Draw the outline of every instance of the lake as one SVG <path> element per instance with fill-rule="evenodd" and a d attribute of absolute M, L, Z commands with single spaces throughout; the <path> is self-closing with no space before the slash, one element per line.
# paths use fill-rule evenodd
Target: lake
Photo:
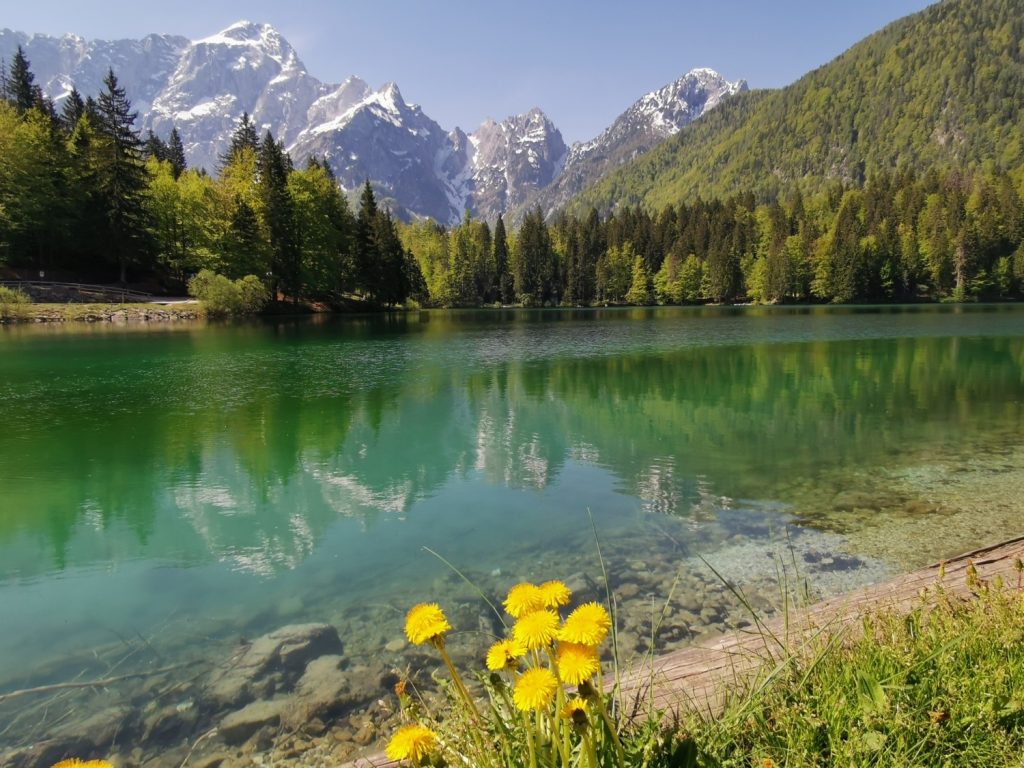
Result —
<path fill-rule="evenodd" d="M 1024 307 L 982 306 L 711 308 L 430 312 L 374 317 L 288 319 L 230 325 L 13 327 L 0 331 L 0 691 L 173 667 L 155 682 L 137 678 L 105 688 L 69 689 L 53 697 L 25 696 L 0 708 L 0 751 L 50 739 L 74 746 L 102 731 L 84 715 L 118 709 L 123 723 L 100 749 L 129 756 L 141 737 L 179 766 L 184 748 L 224 713 L 203 698 L 202 678 L 245 641 L 284 626 L 321 621 L 337 627 L 352 674 L 362 680 L 365 700 L 332 715 L 352 731 L 403 670 L 424 668 L 426 656 L 401 642 L 403 612 L 416 601 L 440 601 L 466 633 L 453 643 L 458 661 L 475 665 L 495 626 L 475 588 L 494 601 L 518 580 L 562 578 L 593 599 L 604 593 L 597 539 L 619 600 L 626 654 L 672 649 L 746 623 L 745 610 L 720 580 L 734 582 L 766 614 L 805 585 L 808 599 L 836 593 L 1018 533 L 1024 496 Z M 151 724 L 154 698 L 184 714 L 164 731 Z M 372 746 L 373 736 L 339 741 L 338 758 Z M 440 557 L 477 585 L 471 589 Z"/>

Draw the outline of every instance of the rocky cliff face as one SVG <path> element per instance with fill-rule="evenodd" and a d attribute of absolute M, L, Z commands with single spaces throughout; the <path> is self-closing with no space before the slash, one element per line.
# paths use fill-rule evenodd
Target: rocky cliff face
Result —
<path fill-rule="evenodd" d="M 213 171 L 243 113 L 248 113 L 261 133 L 269 129 L 301 166 L 312 154 L 327 159 L 344 188 L 354 190 L 368 178 L 398 215 L 408 218 L 428 216 L 445 223 L 460 220 L 465 210 L 488 219 L 538 203 L 549 214 L 604 174 L 656 145 L 733 93 L 746 88 L 745 82 L 729 82 L 712 70 L 700 69 L 640 99 L 594 140 L 567 148 L 559 131 L 539 108 L 498 122 L 489 119 L 469 135 L 458 128 L 446 132 L 417 105 L 405 102 L 397 85 L 391 82 L 376 90 L 355 76 L 337 85 L 323 83 L 308 73 L 294 48 L 270 25 L 241 21 L 212 36 L 192 42 L 180 37 L 151 35 L 141 40 L 90 41 L 71 35 L 58 38 L 0 30 L 0 56 L 9 61 L 19 44 L 24 48 L 38 82 L 52 99 L 60 102 L 74 85 L 83 95 L 98 94 L 108 69 L 112 67 L 140 115 L 140 127 L 165 137 L 177 126 L 190 164 Z"/>
<path fill-rule="evenodd" d="M 746 81 L 731 82 L 711 69 L 695 69 L 669 85 L 641 97 L 596 138 L 573 146 L 561 172 L 554 181 L 527 202 L 531 205 L 540 205 L 546 214 L 551 214 L 588 186 L 596 182 L 609 172 L 649 150 L 719 104 L 724 98 L 747 89 Z"/>

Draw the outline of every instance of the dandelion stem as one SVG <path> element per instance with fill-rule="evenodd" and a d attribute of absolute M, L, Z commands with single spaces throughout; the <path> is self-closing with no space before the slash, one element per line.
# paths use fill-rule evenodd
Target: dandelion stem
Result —
<path fill-rule="evenodd" d="M 590 768 L 599 768 L 598 760 L 595 747 L 589 733 L 585 731 L 582 737 L 584 747 Z"/>
<path fill-rule="evenodd" d="M 537 768 L 536 748 L 534 742 L 534 733 L 528 716 L 525 712 L 523 715 L 523 720 L 526 732 L 527 741 L 530 763 L 530 768 Z"/>
<path fill-rule="evenodd" d="M 571 745 L 570 743 L 569 724 L 562 716 L 563 709 L 566 703 L 564 685 L 558 669 L 557 657 L 549 647 L 547 652 L 553 672 L 558 680 L 555 721 L 555 731 L 552 735 L 558 746 L 562 761 L 562 765 L 566 768 L 570 766 Z"/>
<path fill-rule="evenodd" d="M 449 655 L 444 647 L 440 646 L 438 649 L 443 660 L 456 687 L 477 723 L 481 722 L 482 719 L 480 713 L 467 689 L 463 683 Z"/>
<path fill-rule="evenodd" d="M 598 692 L 595 698 L 597 702 L 599 711 L 605 724 L 609 731 L 616 748 L 617 755 L 620 768 L 625 768 L 626 764 L 625 759 L 625 753 L 614 724 L 609 715 L 604 702 L 604 697 L 602 692 Z"/>

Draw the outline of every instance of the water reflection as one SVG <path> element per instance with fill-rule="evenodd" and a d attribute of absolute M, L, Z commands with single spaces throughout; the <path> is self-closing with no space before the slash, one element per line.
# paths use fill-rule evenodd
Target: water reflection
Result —
<path fill-rule="evenodd" d="M 788 311 L 726 309 L 708 312 L 621 311 L 518 314 L 439 314 L 182 330 L 176 333 L 13 334 L 0 340 L 0 480 L 0 576 L 16 580 L 78 565 L 144 558 L 182 565 L 218 560 L 263 576 L 295 567 L 311 554 L 338 518 L 354 518 L 371 527 L 377 519 L 406 517 L 455 478 L 469 483 L 466 514 L 489 486 L 526 491 L 548 488 L 570 462 L 599 467 L 613 475 L 617 491 L 652 512 L 695 518 L 738 497 L 784 501 L 784 480 L 818 477 L 836 469 L 893 465 L 911 447 L 948 445 L 996 430 L 1021 435 L 1024 380 L 1024 311 L 1006 310 L 959 313 L 938 310 L 825 312 L 806 308 Z"/>

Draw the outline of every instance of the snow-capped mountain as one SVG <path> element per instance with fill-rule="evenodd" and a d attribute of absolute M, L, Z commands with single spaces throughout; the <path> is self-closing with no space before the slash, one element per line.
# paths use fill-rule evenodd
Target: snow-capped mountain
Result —
<path fill-rule="evenodd" d="M 310 110 L 315 116 L 290 146 L 293 157 L 300 162 L 312 155 L 326 158 L 345 189 L 355 189 L 368 177 L 398 212 L 430 217 L 445 222 L 460 218 L 464 201 L 453 183 L 454 172 L 445 165 L 453 150 L 448 134 L 416 105 L 407 104 L 395 83 L 388 83 L 376 92 L 357 78 L 349 78 L 339 87 L 316 102 Z"/>
<path fill-rule="evenodd" d="M 612 124 L 593 140 L 573 145 L 561 173 L 552 183 L 528 201 L 528 205 L 538 205 L 549 214 L 566 204 L 572 197 L 620 165 L 648 151 L 720 103 L 722 99 L 748 89 L 747 83 L 742 80 L 731 82 L 712 69 L 700 68 L 691 71 L 671 84 L 643 96 L 618 117 Z"/>
<path fill-rule="evenodd" d="M 183 52 L 161 91 L 144 117 L 142 124 L 164 138 L 176 126 L 185 144 L 186 154 L 191 164 L 212 170 L 216 168 L 218 154 L 226 147 L 243 111 L 249 113 L 258 128 L 271 130 L 276 138 L 289 145 L 308 124 L 308 112 L 313 103 L 328 92 L 328 87 L 309 75 L 294 49 L 272 26 L 240 21 L 217 34 L 190 44 Z"/>
<path fill-rule="evenodd" d="M 468 137 L 469 144 L 468 199 L 471 209 L 478 215 L 492 221 L 506 211 L 521 205 L 533 194 L 549 185 L 558 175 L 566 159 L 568 151 L 561 134 L 541 110 L 534 108 L 524 115 L 513 116 L 500 123 L 488 119 Z"/>
<path fill-rule="evenodd" d="M 8 65 L 20 45 L 31 63 L 36 82 L 48 96 L 56 101 L 62 100 L 75 85 L 83 96 L 98 94 L 109 68 L 113 68 L 132 99 L 134 108 L 145 115 L 159 92 L 166 87 L 169 77 L 191 42 L 183 37 L 152 34 L 140 40 L 90 41 L 71 34 L 58 38 L 42 35 L 29 35 L 0 28 L 0 58 Z"/>
<path fill-rule="evenodd" d="M 376 90 L 355 76 L 339 84 L 324 84 L 308 73 L 294 48 L 272 26 L 241 21 L 212 36 L 192 42 L 180 37 L 151 35 L 141 40 L 87 41 L 71 34 L 58 38 L 0 30 L 0 56 L 8 62 L 21 44 L 42 89 L 58 102 L 75 86 L 84 96 L 99 93 L 108 68 L 113 68 L 141 117 L 140 126 L 165 138 L 175 126 L 182 138 L 190 164 L 213 172 L 243 113 L 248 113 L 260 131 L 270 130 L 287 147 L 299 167 L 312 155 L 327 158 L 344 188 L 354 190 L 369 178 L 397 214 L 406 217 L 428 216 L 444 223 L 458 221 L 466 210 L 488 219 L 538 202 L 548 213 L 616 166 L 650 149 L 729 95 L 746 88 L 745 82 L 729 82 L 711 70 L 695 70 L 667 87 L 642 97 L 595 140 L 567 148 L 559 131 L 539 108 L 498 122 L 489 119 L 468 135 L 458 127 L 446 132 L 417 105 L 406 102 L 393 82 Z"/>

